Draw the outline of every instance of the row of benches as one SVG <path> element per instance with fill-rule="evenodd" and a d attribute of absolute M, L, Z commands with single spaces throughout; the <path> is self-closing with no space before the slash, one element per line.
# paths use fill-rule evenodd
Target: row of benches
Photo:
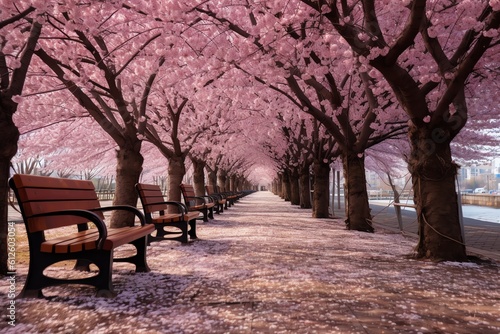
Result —
<path fill-rule="evenodd" d="M 146 259 L 146 246 L 152 241 L 169 239 L 187 243 L 189 238 L 196 239 L 196 219 L 200 218 L 206 221 L 213 216 L 213 209 L 219 214 L 239 198 L 239 194 L 217 194 L 212 191 L 208 196 L 195 196 L 191 185 L 181 185 L 185 203 L 166 201 L 158 185 L 136 184 L 144 212 L 132 206 L 120 205 L 101 207 L 94 186 L 91 181 L 16 174 L 10 179 L 9 184 L 16 196 L 26 228 L 30 257 L 28 273 L 24 287 L 18 297 L 28 297 L 43 298 L 42 289 L 51 286 L 63 284 L 84 284 L 94 286 L 97 290 L 97 295 L 110 297 L 115 295 L 112 282 L 112 270 L 113 262 L 128 262 L 134 264 L 137 272 L 150 272 Z M 76 260 L 75 269 L 90 271 L 90 263 L 99 268 L 97 275 L 83 278 L 65 279 L 50 277 L 44 274 L 46 268 L 58 262 L 66 260 Z M 104 212 L 113 210 L 125 210 L 133 213 L 139 221 L 140 225 L 109 229 L 104 222 Z M 129 243 L 135 247 L 135 255 L 124 258 L 115 258 L 113 253 L 116 248 Z M 48 239 L 45 231 L 74 225 L 76 231 Z M 167 230 L 172 227 L 177 230 Z"/>

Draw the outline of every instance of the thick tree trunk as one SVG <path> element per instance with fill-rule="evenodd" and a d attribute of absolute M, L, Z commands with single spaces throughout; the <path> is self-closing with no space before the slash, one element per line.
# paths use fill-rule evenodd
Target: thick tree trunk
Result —
<path fill-rule="evenodd" d="M 310 184 L 309 186 L 310 181 L 309 164 L 308 166 L 301 169 L 300 172 L 299 179 L 300 203 L 300 207 L 304 209 L 310 209 L 312 208 L 310 192 Z"/>
<path fill-rule="evenodd" d="M 193 173 L 193 185 L 196 197 L 197 196 L 204 196 L 205 194 L 205 172 L 204 174 L 205 167 L 205 163 L 202 161 L 193 159 L 192 161 L 193 165 L 194 172 Z"/>
<path fill-rule="evenodd" d="M 284 194 L 283 189 L 284 189 L 283 184 L 283 174 L 280 173 L 278 177 L 278 181 L 277 185 L 278 189 L 278 194 L 282 199 L 284 198 Z"/>
<path fill-rule="evenodd" d="M 236 175 L 231 175 L 229 178 L 229 187 L 230 191 L 237 191 L 237 179 Z"/>
<path fill-rule="evenodd" d="M 210 170 L 208 173 L 208 185 L 211 186 L 214 192 L 217 192 L 217 172 L 215 171 Z"/>
<path fill-rule="evenodd" d="M 10 164 L 12 157 L 16 154 L 19 135 L 18 129 L 12 121 L 12 116 L 9 116 L 4 110 L 0 110 L 0 274 L 5 274 L 9 271 L 8 262 L 8 237 L 8 197 L 9 191 L 8 180 L 10 176 Z"/>
<path fill-rule="evenodd" d="M 291 188 L 289 171 L 284 171 L 282 175 L 283 175 L 282 180 L 282 184 L 283 190 L 282 188 L 283 195 L 284 196 L 282 196 L 285 201 L 290 201 L 291 197 Z"/>
<path fill-rule="evenodd" d="M 410 125 L 409 135 L 412 146 L 411 156 L 408 164 L 412 179 L 414 194 L 414 201 L 417 207 L 417 216 L 419 228 L 419 241 L 416 251 L 416 257 L 434 260 L 461 261 L 466 260 L 466 248 L 464 242 L 459 218 L 458 201 L 455 185 L 455 180 L 458 166 L 452 160 L 449 140 L 444 136 L 431 136 L 435 132 L 425 128 L 418 128 Z"/>
<path fill-rule="evenodd" d="M 357 153 L 349 152 L 342 155 L 345 183 L 346 181 L 345 189 L 346 203 L 345 207 L 346 221 L 345 221 L 347 229 L 352 230 L 368 232 L 373 232 L 374 230 L 371 221 L 370 207 L 368 201 L 368 195 L 366 185 L 366 178 L 364 162 L 364 154 L 360 158 Z"/>
<path fill-rule="evenodd" d="M 329 218 L 329 174 L 330 168 L 329 164 L 321 161 L 315 161 L 313 166 L 314 172 L 314 181 L 313 204 L 313 218 Z"/>
<path fill-rule="evenodd" d="M 228 191 L 226 189 L 226 184 L 227 174 L 225 171 L 221 170 L 219 170 L 219 172 L 217 176 L 217 184 L 220 189 L 221 193 L 222 192 Z"/>
<path fill-rule="evenodd" d="M 169 164 L 168 169 L 169 179 L 168 200 L 172 201 L 176 201 L 181 202 L 181 193 L 180 186 L 184 177 L 185 173 L 185 161 L 183 157 L 169 157 Z"/>
<path fill-rule="evenodd" d="M 137 206 L 137 202 L 138 196 L 135 189 L 135 185 L 139 180 L 144 159 L 140 153 L 140 141 L 134 149 L 126 148 L 120 148 L 117 152 L 116 183 L 115 196 L 113 202 L 114 205 L 126 205 Z M 113 211 L 110 222 L 110 226 L 114 228 L 129 226 L 133 226 L 135 218 L 134 214 L 123 210 Z"/>
<path fill-rule="evenodd" d="M 290 183 L 291 187 L 290 194 L 290 200 L 292 205 L 300 205 L 300 193 L 299 180 L 299 176 L 298 172 L 294 172 L 290 173 Z"/>

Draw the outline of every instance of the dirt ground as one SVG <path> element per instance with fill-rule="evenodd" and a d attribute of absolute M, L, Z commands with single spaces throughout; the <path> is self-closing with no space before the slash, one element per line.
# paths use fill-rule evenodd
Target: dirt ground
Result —
<path fill-rule="evenodd" d="M 310 211 L 294 207 L 268 192 L 258 192 L 244 198 L 233 207 L 209 222 L 198 224 L 198 239 L 186 245 L 171 241 L 157 242 L 148 247 L 148 261 L 152 272 L 135 274 L 131 265 L 118 263 L 113 266 L 113 281 L 117 296 L 113 298 L 96 298 L 94 288 L 74 285 L 52 287 L 44 290 L 46 299 L 13 299 L 15 310 L 15 327 L 9 324 L 8 313 L 10 280 L 5 276 L 0 287 L 0 298 L 5 302 L 3 320 L 0 324 L 0 333 L 310 333 L 500 333 L 500 297 L 499 264 L 493 261 L 458 263 L 453 262 L 433 263 L 408 259 L 416 241 L 383 230 L 372 234 L 345 230 L 342 220 L 310 218 Z M 22 289 L 27 272 L 28 256 L 23 225 L 18 223 L 15 286 L 16 294 Z M 47 269 L 48 276 L 74 276 L 69 262 Z"/>

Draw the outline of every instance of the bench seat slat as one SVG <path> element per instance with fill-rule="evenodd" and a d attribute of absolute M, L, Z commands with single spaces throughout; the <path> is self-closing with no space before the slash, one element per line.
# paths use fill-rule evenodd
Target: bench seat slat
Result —
<path fill-rule="evenodd" d="M 175 214 L 167 214 L 152 218 L 153 223 L 162 223 L 177 222 L 181 221 L 182 216 L 181 214 L 177 214 L 173 213 Z M 197 212 L 189 212 L 185 214 L 184 213 L 184 218 L 187 222 L 198 217 L 199 213 Z"/>
<path fill-rule="evenodd" d="M 147 225 L 143 226 L 123 227 L 116 229 L 108 229 L 108 236 L 104 242 L 103 249 L 110 250 L 135 240 L 140 236 L 146 236 L 152 233 L 156 228 L 152 225 Z"/>
<path fill-rule="evenodd" d="M 191 205 L 189 208 L 189 210 L 198 210 L 206 208 L 209 208 L 207 209 L 214 207 L 214 203 L 207 203 L 205 204 L 195 205 Z"/>
<path fill-rule="evenodd" d="M 41 252 L 50 253 L 71 253 L 86 250 L 97 249 L 97 240 L 99 235 L 97 229 L 91 229 L 84 231 L 75 233 L 56 238 L 46 241 L 41 244 Z M 110 250 L 134 240 L 141 236 L 149 235 L 154 229 L 153 225 L 143 226 L 126 227 L 115 229 L 108 229 L 108 236 L 104 243 L 103 249 Z"/>
<path fill-rule="evenodd" d="M 94 244 L 97 239 L 98 235 L 98 231 L 95 229 L 91 229 L 83 231 L 48 240 L 42 243 L 40 251 L 43 252 L 50 253 L 54 252 L 59 253 L 78 252 L 83 250 L 83 241 L 94 240 Z M 90 244 L 87 249 L 94 249 L 95 247 L 91 248 Z"/>

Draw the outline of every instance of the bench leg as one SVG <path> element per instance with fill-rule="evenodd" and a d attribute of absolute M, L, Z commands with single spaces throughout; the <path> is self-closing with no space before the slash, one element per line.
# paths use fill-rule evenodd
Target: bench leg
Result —
<path fill-rule="evenodd" d="M 191 239 L 197 239 L 196 230 L 196 219 L 194 219 L 188 222 L 190 229 L 189 227 L 189 232 L 188 232 Z"/>
<path fill-rule="evenodd" d="M 208 211 L 208 216 L 210 219 L 214 219 L 213 207 L 211 208 L 209 208 Z"/>
<path fill-rule="evenodd" d="M 203 215 L 203 222 L 208 222 L 208 209 L 204 208 L 206 209 L 204 209 L 201 211 Z"/>
<path fill-rule="evenodd" d="M 86 272 L 90 271 L 90 265 L 92 262 L 88 260 L 84 259 L 78 259 L 74 267 L 74 270 L 81 271 L 86 271 Z"/>
<path fill-rule="evenodd" d="M 111 298 L 117 296 L 113 289 L 112 277 L 113 255 L 113 250 L 109 251 L 104 251 L 104 250 L 100 252 L 100 256 L 97 256 L 93 261 L 98 268 L 99 268 L 99 272 L 95 279 L 94 285 L 97 289 L 96 296 L 101 297 Z"/>
<path fill-rule="evenodd" d="M 188 243 L 188 225 L 187 223 L 183 223 L 179 228 L 181 229 L 182 233 L 179 239 L 181 242 L 182 243 Z"/>
<path fill-rule="evenodd" d="M 24 287 L 20 293 L 16 298 L 45 298 L 41 290 L 45 287 L 50 285 L 47 279 L 43 274 L 44 269 L 52 264 L 52 261 L 46 261 L 41 257 L 35 256 L 32 252 L 30 256 L 29 267 L 28 272 Z"/>
<path fill-rule="evenodd" d="M 44 254 L 30 252 L 30 261 L 28 273 L 26 281 L 22 291 L 17 298 L 45 298 L 41 290 L 47 287 L 68 284 L 84 284 L 94 286 L 101 295 L 112 296 L 114 295 L 112 283 L 112 273 L 113 251 L 97 251 L 95 250 L 82 253 L 57 254 L 43 253 Z M 93 263 L 100 269 L 96 276 L 80 279 L 62 279 L 45 276 L 43 273 L 46 268 L 56 263 L 65 260 L 77 260 L 76 269 L 87 269 L 89 264 Z"/>
<path fill-rule="evenodd" d="M 136 248 L 136 254 L 133 256 L 125 258 L 117 258 L 113 260 L 116 262 L 127 262 L 135 264 L 136 268 L 136 272 L 149 272 L 150 270 L 147 264 L 146 257 L 147 239 L 146 237 L 142 237 L 135 240 L 130 243 Z"/>

